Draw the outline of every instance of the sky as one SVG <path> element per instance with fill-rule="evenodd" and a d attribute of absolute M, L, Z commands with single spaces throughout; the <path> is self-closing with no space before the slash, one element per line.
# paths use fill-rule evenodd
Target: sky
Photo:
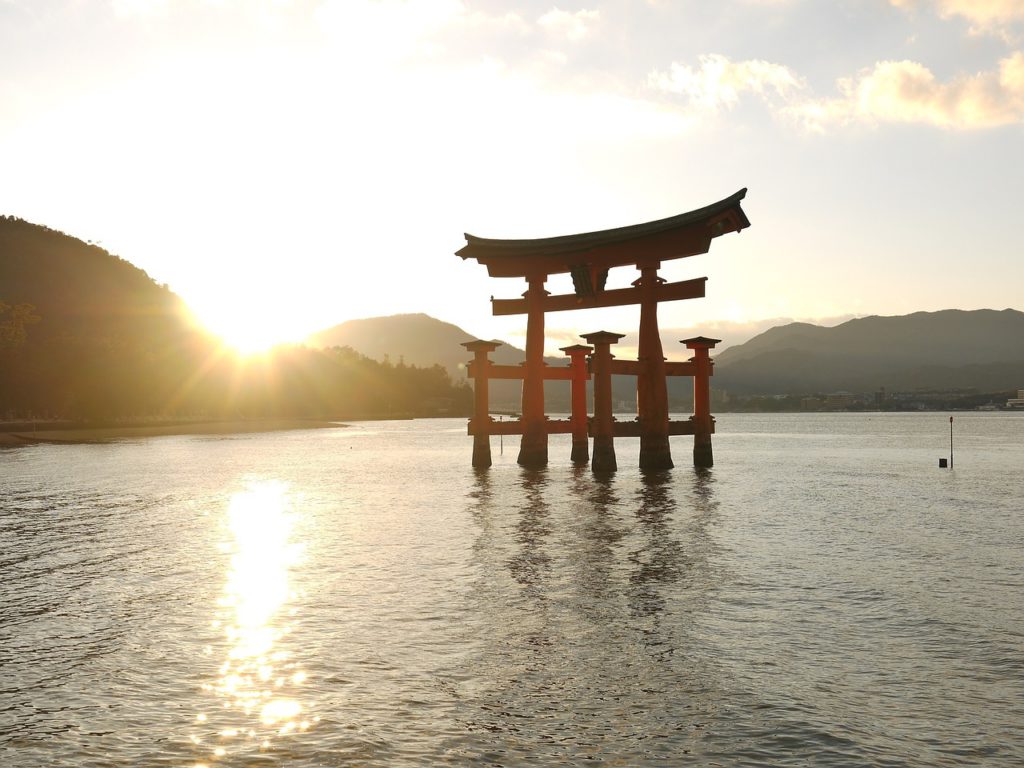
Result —
<path fill-rule="evenodd" d="M 1024 0 L 662 0 L 504 3 L 451 0 L 0 0 L 0 211 L 98 243 L 179 292 L 203 323 L 239 343 L 298 338 L 349 319 L 422 311 L 484 337 L 523 343 L 525 317 L 492 318 L 488 298 L 516 298 L 526 289 L 523 280 L 489 278 L 481 265 L 455 257 L 466 233 L 496 238 L 543 237 L 635 224 L 702 207 L 745 187 L 749 230 L 716 238 L 708 254 L 663 264 L 668 280 L 708 276 L 707 298 L 661 305 L 662 342 L 672 358 L 676 340 L 702 333 L 735 342 L 788 319 L 833 324 L 852 317 L 947 309 L 1020 308 L 1024 273 L 1019 222 L 1024 190 Z M 640 310 L 630 307 L 548 315 L 548 350 L 578 341 L 578 334 L 602 329 L 635 335 Z M 639 275 L 626 267 L 612 272 L 608 287 L 626 286 Z M 569 292 L 565 277 L 550 280 L 549 291 Z"/>

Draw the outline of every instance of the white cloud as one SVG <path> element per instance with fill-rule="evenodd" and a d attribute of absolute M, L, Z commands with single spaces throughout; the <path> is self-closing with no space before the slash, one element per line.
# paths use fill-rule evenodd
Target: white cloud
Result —
<path fill-rule="evenodd" d="M 572 42 L 578 42 L 589 35 L 600 20 L 600 11 L 583 9 L 575 12 L 564 11 L 554 6 L 551 10 L 539 17 L 538 24 L 549 33 L 563 37 Z"/>
<path fill-rule="evenodd" d="M 1017 52 L 1000 62 L 997 70 L 970 75 L 962 75 L 943 83 L 924 65 L 911 61 L 884 61 L 852 78 L 840 80 L 838 84 L 841 96 L 833 99 L 811 100 L 789 106 L 785 111 L 813 129 L 821 130 L 830 125 L 858 122 L 875 123 L 882 122 L 919 123 L 954 129 L 977 129 L 1024 122 L 1024 52 Z"/>
<path fill-rule="evenodd" d="M 973 34 L 994 34 L 1006 38 L 1010 37 L 1009 27 L 1016 23 L 1024 22 L 1024 3 L 1019 0 L 889 0 L 892 5 L 902 8 L 915 8 L 924 4 L 934 9 L 940 17 L 947 19 L 956 16 L 966 19 L 971 25 L 970 30 Z"/>
<path fill-rule="evenodd" d="M 786 100 L 805 88 L 804 81 L 786 66 L 761 60 L 749 60 L 734 62 L 723 56 L 713 54 L 700 57 L 700 66 L 696 68 L 675 62 L 671 64 L 668 71 L 655 71 L 648 76 L 648 84 L 656 89 L 685 97 L 691 106 L 712 110 L 727 109 L 736 105 L 742 93 L 754 93 L 768 100 L 777 99 Z"/>
<path fill-rule="evenodd" d="M 838 97 L 814 98 L 802 77 L 787 66 L 760 60 L 732 61 L 721 55 L 703 55 L 697 68 L 674 62 L 667 71 L 655 71 L 648 76 L 648 85 L 658 90 L 683 97 L 689 111 L 717 112 L 731 109 L 750 93 L 759 96 L 777 114 L 810 130 L 820 132 L 837 125 L 891 123 L 914 123 L 959 130 L 981 129 L 1024 122 L 1024 51 L 1018 51 L 1001 61 L 995 70 L 972 74 L 963 74 L 942 82 L 923 64 L 909 60 L 880 62 L 854 76 L 837 80 Z"/>
<path fill-rule="evenodd" d="M 510 11 L 498 16 L 489 16 L 481 12 L 474 12 L 470 15 L 468 20 L 471 25 L 480 26 L 501 30 L 522 33 L 529 31 L 529 24 L 519 14 Z"/>

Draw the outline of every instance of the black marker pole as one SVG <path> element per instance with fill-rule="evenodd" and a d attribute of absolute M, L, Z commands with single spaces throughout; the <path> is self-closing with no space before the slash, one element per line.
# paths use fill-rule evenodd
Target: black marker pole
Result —
<path fill-rule="evenodd" d="M 953 416 L 950 416 L 950 460 L 949 464 L 951 469 L 953 466 Z"/>

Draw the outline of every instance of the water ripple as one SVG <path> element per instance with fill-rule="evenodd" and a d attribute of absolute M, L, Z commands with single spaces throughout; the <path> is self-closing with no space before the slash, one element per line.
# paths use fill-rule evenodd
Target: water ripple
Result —
<path fill-rule="evenodd" d="M 685 467 L 686 442 L 678 443 L 675 471 L 644 474 L 635 469 L 636 441 L 618 441 L 620 471 L 608 479 L 560 462 L 569 440 L 555 436 L 547 470 L 522 470 L 509 450 L 487 471 L 471 470 L 463 426 L 444 421 L 378 423 L 341 430 L 240 436 L 230 439 L 167 438 L 90 446 L 35 446 L 0 452 L 0 764 L 16 766 L 267 766 L 571 765 L 1016 766 L 1024 763 L 1024 613 L 1019 471 L 1024 455 L 1024 420 L 964 416 L 964 444 L 955 473 L 935 470 L 928 414 L 910 417 L 722 416 L 713 471 Z"/>

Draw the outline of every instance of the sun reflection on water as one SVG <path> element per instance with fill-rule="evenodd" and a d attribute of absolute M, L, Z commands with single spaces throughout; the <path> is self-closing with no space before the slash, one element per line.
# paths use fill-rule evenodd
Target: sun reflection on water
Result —
<path fill-rule="evenodd" d="M 306 718 L 298 693 L 307 678 L 284 641 L 293 629 L 294 603 L 299 596 L 290 582 L 291 571 L 303 555 L 303 546 L 294 540 L 295 515 L 286 483 L 259 481 L 232 496 L 227 511 L 227 527 L 231 538 L 219 546 L 229 563 L 227 578 L 212 628 L 221 635 L 222 661 L 215 681 L 202 687 L 216 698 L 208 709 L 197 714 L 195 721 L 204 731 L 190 739 L 214 761 L 230 752 L 271 749 L 274 737 L 308 729 L 319 718 Z M 209 655 L 216 652 L 212 646 L 205 649 Z"/>

